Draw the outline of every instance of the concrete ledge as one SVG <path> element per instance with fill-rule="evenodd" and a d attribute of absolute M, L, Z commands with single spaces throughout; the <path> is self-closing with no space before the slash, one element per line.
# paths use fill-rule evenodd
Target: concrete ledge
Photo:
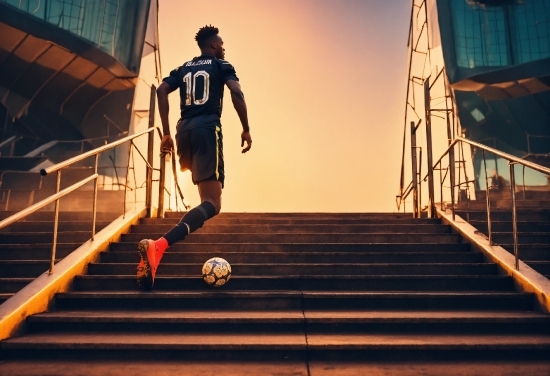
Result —
<path fill-rule="evenodd" d="M 519 262 L 519 270 L 515 270 L 515 259 L 514 255 L 498 245 L 490 245 L 487 237 L 459 216 L 455 214 L 455 221 L 452 220 L 452 215 L 450 211 L 446 212 L 436 207 L 438 217 L 442 219 L 443 223 L 451 225 L 455 230 L 486 255 L 491 260 L 501 267 L 506 273 L 514 279 L 522 291 L 534 294 L 542 310 L 546 313 L 550 313 L 550 281 L 521 260 Z"/>
<path fill-rule="evenodd" d="M 0 305 L 0 341 L 13 336 L 24 323 L 27 317 L 34 314 L 46 311 L 56 293 L 67 291 L 70 287 L 74 277 L 85 272 L 89 263 L 96 261 L 101 252 L 106 251 L 110 243 L 120 240 L 121 234 L 128 231 L 131 225 L 138 223 L 139 219 L 145 215 L 146 208 L 126 214 L 124 219 L 122 215 L 101 231 L 97 233 L 93 242 L 89 240 L 56 264 L 52 276 L 45 272 L 6 301 Z"/>

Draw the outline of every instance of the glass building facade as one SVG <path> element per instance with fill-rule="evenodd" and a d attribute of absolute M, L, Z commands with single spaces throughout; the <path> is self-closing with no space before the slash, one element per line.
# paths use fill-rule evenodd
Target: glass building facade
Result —
<path fill-rule="evenodd" d="M 145 29 L 146 15 L 149 10 L 149 2 L 132 0 L 0 0 L 0 1 L 80 37 L 112 56 L 131 71 L 135 71 L 134 67 L 139 67 L 143 42 L 143 36 L 137 35 L 132 31 Z"/>
<path fill-rule="evenodd" d="M 448 81 L 454 90 L 456 107 L 462 128 L 468 138 L 509 153 L 545 165 L 550 165 L 550 0 L 436 0 L 439 32 Z M 479 171 L 480 161 L 474 156 L 475 169 Z M 532 184 L 539 184 L 541 180 L 537 177 Z"/>
<path fill-rule="evenodd" d="M 550 3 L 546 0 L 501 1 L 502 5 L 484 5 L 479 3 L 453 0 L 450 4 L 455 45 L 456 63 L 459 67 L 465 68 L 486 67 L 502 67 L 520 64 L 550 57 Z"/>

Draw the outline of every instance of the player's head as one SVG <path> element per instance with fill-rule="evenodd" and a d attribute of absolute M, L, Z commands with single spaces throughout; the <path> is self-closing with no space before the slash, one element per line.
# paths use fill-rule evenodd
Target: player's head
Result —
<path fill-rule="evenodd" d="M 207 53 L 212 54 L 219 59 L 223 59 L 225 55 L 225 50 L 223 47 L 223 42 L 222 38 L 218 35 L 219 29 L 211 25 L 208 25 L 201 28 L 196 34 L 195 39 L 199 47 L 203 53 Z"/>

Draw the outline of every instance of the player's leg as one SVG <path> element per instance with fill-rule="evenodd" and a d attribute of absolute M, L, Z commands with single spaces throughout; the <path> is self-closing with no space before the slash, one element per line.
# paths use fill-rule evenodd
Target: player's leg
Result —
<path fill-rule="evenodd" d="M 218 214 L 221 208 L 221 192 L 223 187 L 224 175 L 223 152 L 221 130 L 217 127 L 215 130 L 207 129 L 197 129 L 183 133 L 181 137 L 176 137 L 181 168 L 187 168 L 191 167 L 193 182 L 198 185 L 201 200 L 201 204 L 186 213 L 178 224 L 156 241 L 145 239 L 138 244 L 141 260 L 138 266 L 138 284 L 145 289 L 150 289 L 154 282 L 155 272 L 166 249 L 176 242 L 184 240 L 186 236 L 202 227 L 205 221 Z M 179 152 L 184 148 L 191 152 L 187 153 Z M 140 269 L 143 276 L 140 282 Z M 151 271 L 147 276 L 147 267 Z M 190 158 L 185 158 L 188 153 Z"/>
<path fill-rule="evenodd" d="M 221 208 L 221 196 L 224 179 L 224 171 L 222 138 L 220 128 L 214 129 L 196 129 L 190 132 L 192 136 L 193 151 L 192 174 L 193 181 L 198 187 L 199 193 L 201 200 L 201 204 L 186 213 L 179 223 L 163 236 L 158 242 L 159 255 L 158 262 L 164 250 L 176 242 L 184 239 L 185 237 L 203 226 L 204 222 L 218 214 Z"/>
<path fill-rule="evenodd" d="M 138 244 L 138 251 L 140 259 L 137 269 L 137 284 L 144 290 L 150 290 L 153 286 L 157 268 L 163 253 L 168 246 L 165 238 L 160 238 L 155 241 L 151 239 L 143 239 Z M 189 132 L 178 132 L 176 135 L 176 142 L 180 167 L 182 171 L 190 169 L 192 164 L 192 154 L 191 156 L 192 147 L 191 138 Z"/>

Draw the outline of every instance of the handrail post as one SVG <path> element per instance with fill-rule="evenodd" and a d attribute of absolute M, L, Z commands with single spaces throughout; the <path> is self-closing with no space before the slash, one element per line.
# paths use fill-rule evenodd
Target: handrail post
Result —
<path fill-rule="evenodd" d="M 146 197 L 147 217 L 150 218 L 152 217 L 152 180 L 153 170 L 148 166 L 146 176 Z M 154 128 L 154 124 L 156 92 L 156 87 L 152 84 L 150 95 L 149 120 L 148 124 L 149 128 Z M 150 132 L 148 136 L 147 163 L 148 161 L 149 166 L 153 166 L 154 160 L 154 132 Z"/>
<path fill-rule="evenodd" d="M 455 165 L 454 146 L 449 149 L 449 173 L 450 183 L 451 205 L 452 219 L 454 222 L 455 218 Z"/>
<path fill-rule="evenodd" d="M 97 205 L 98 184 L 98 180 L 97 176 L 94 180 L 93 201 L 92 227 L 92 230 L 91 241 L 95 241 L 94 240 L 96 229 Z M 99 154 L 96 154 L 95 159 L 94 174 L 98 174 L 98 166 Z"/>
<path fill-rule="evenodd" d="M 510 179 L 512 202 L 512 210 L 513 232 L 514 249 L 515 265 L 515 270 L 519 270 L 518 244 L 517 223 L 517 212 L 516 208 L 515 185 L 515 173 L 514 169 L 515 163 L 513 162 L 509 162 L 510 174 Z"/>
<path fill-rule="evenodd" d="M 54 226 L 53 233 L 52 246 L 50 264 L 49 275 L 53 274 L 56 253 L 57 239 L 58 232 L 59 212 L 59 207 L 60 199 L 55 200 L 54 221 Z M 57 173 L 56 190 L 56 194 L 60 192 L 61 170 L 58 170 Z"/>
<path fill-rule="evenodd" d="M 165 181 L 166 161 L 166 157 L 170 154 L 161 153 L 160 164 L 159 188 L 158 207 L 157 218 L 164 218 L 164 211 Z"/>
<path fill-rule="evenodd" d="M 417 169 L 417 160 L 416 137 L 416 132 L 415 123 L 411 121 L 410 125 L 411 127 L 411 151 L 412 171 L 413 207 L 413 218 L 419 218 L 418 195 Z"/>
<path fill-rule="evenodd" d="M 490 189 L 488 181 L 487 170 L 486 165 L 485 150 L 482 150 L 483 161 L 484 165 L 484 169 L 486 184 L 486 199 L 487 221 L 488 235 L 489 241 L 489 245 L 492 246 L 492 230 L 491 226 L 490 205 Z"/>
<path fill-rule="evenodd" d="M 434 191 L 433 162 L 432 147 L 431 117 L 430 100 L 430 93 L 429 76 L 424 82 L 424 94 L 425 106 L 426 128 L 427 159 L 428 171 L 428 191 L 429 195 L 428 204 L 428 217 L 435 218 Z"/>

